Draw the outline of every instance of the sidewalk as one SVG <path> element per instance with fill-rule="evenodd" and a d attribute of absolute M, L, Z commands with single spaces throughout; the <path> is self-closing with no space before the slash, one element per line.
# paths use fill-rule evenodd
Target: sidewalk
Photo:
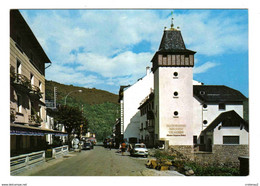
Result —
<path fill-rule="evenodd" d="M 43 163 L 34 167 L 29 168 L 26 170 L 22 172 L 15 175 L 16 176 L 29 176 L 37 172 L 47 168 L 48 167 L 54 165 L 67 159 L 68 158 L 75 156 L 79 153 L 77 152 L 72 151 L 70 152 L 65 156 L 57 158 L 58 159 L 52 158 L 46 158 L 46 162 Z"/>

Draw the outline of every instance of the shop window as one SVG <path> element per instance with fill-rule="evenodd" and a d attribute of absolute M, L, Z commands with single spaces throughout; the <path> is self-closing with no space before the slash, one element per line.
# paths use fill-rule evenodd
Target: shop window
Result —
<path fill-rule="evenodd" d="M 239 136 L 223 136 L 223 144 L 228 144 L 232 145 L 235 144 L 239 144 Z"/>

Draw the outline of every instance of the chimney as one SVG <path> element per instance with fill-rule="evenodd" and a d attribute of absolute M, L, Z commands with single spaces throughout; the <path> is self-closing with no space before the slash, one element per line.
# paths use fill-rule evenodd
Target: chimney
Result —
<path fill-rule="evenodd" d="M 150 67 L 148 65 L 146 68 L 146 74 L 147 76 L 150 72 Z"/>

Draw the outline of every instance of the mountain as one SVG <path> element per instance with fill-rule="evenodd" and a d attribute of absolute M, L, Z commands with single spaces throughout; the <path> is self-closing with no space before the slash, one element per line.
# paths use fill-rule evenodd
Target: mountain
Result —
<path fill-rule="evenodd" d="M 46 80 L 45 83 L 46 100 L 54 100 L 54 87 L 58 88 L 57 89 L 57 104 L 65 104 L 65 98 L 67 95 L 66 104 L 70 106 L 74 106 L 78 107 L 83 110 L 83 115 L 87 118 L 88 122 L 88 129 L 92 132 L 96 134 L 96 138 L 100 141 L 112 134 L 112 129 L 114 125 L 116 120 L 119 116 L 120 107 L 118 103 L 118 95 L 106 91 L 93 88 L 92 89 L 88 88 L 79 87 L 71 85 L 65 85 L 54 81 L 50 81 Z M 82 90 L 81 93 L 76 90 Z"/>

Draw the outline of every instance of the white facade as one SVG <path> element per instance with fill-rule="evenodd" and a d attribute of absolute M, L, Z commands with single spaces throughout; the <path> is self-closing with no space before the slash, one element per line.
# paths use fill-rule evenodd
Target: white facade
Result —
<path fill-rule="evenodd" d="M 145 76 L 136 82 L 136 83 L 129 87 L 124 90 L 123 97 L 123 102 L 121 99 L 121 121 L 123 121 L 124 137 L 124 139 L 135 138 L 139 139 L 140 127 L 140 112 L 138 109 L 142 100 L 151 93 L 151 91 L 153 88 L 153 74 L 148 68 L 147 71 L 146 76 Z"/>
<path fill-rule="evenodd" d="M 215 103 L 208 103 L 206 108 L 203 107 L 203 103 L 200 101 L 199 101 L 195 96 L 193 100 L 193 104 L 194 114 L 193 112 L 194 117 L 193 126 L 194 132 L 194 136 L 199 136 L 202 130 L 203 130 L 217 117 L 223 112 L 225 112 L 233 110 L 239 115 L 243 118 L 243 104 L 238 104 L 232 103 L 234 104 L 228 103 L 230 104 L 225 104 L 226 109 L 219 109 L 219 104 Z"/>
<path fill-rule="evenodd" d="M 193 104 L 192 105 L 193 97 L 193 71 L 192 67 L 159 67 L 155 72 L 155 79 L 154 83 L 155 91 L 155 108 L 156 112 L 155 117 L 155 124 L 158 128 L 156 130 L 156 135 L 157 133 L 160 140 L 168 140 L 170 145 L 193 145 L 192 135 L 193 137 L 193 108 L 192 110 Z M 173 74 L 177 72 L 179 74 L 176 76 Z M 177 91 L 177 96 L 173 95 Z"/>
<path fill-rule="evenodd" d="M 242 145 L 248 145 L 249 143 L 248 139 L 249 139 L 248 133 L 244 128 L 242 129 L 239 127 L 221 127 L 220 130 L 218 125 L 214 130 L 213 135 L 213 144 L 216 145 L 223 145 L 223 136 L 235 136 L 239 137 L 239 144 Z"/>

